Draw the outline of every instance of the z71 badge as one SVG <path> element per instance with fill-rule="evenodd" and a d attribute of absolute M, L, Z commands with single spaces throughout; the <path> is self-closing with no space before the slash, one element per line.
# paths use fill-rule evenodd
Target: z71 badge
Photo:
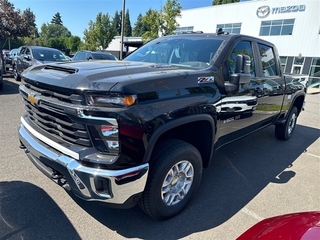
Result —
<path fill-rule="evenodd" d="M 214 76 L 210 76 L 206 77 L 198 77 L 198 81 L 199 85 L 201 83 L 213 83 L 214 81 Z"/>

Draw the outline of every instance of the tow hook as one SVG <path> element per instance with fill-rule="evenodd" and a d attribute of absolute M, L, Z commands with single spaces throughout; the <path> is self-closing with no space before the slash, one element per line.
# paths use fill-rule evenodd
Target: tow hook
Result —
<path fill-rule="evenodd" d="M 21 142 L 19 148 L 22 149 L 26 149 L 26 148 Z"/>
<path fill-rule="evenodd" d="M 59 179 L 63 178 L 63 175 L 56 171 L 54 171 L 51 175 L 52 179 Z"/>

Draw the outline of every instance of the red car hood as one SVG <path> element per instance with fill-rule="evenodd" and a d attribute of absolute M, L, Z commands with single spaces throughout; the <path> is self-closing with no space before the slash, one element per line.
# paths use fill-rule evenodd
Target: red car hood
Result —
<path fill-rule="evenodd" d="M 320 212 L 304 212 L 300 213 L 293 213 L 274 217 L 263 220 L 252 227 L 245 232 L 236 239 L 238 240 L 254 240 L 252 239 L 261 240 L 271 239 L 292 240 L 316 240 L 320 239 Z"/>

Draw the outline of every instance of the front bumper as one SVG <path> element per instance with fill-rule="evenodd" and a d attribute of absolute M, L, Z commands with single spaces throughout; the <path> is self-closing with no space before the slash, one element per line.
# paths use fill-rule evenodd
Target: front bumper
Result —
<path fill-rule="evenodd" d="M 144 189 L 147 180 L 149 165 L 143 164 L 136 167 L 120 170 L 107 170 L 87 167 L 83 165 L 78 161 L 71 157 L 56 150 L 56 146 L 51 146 L 44 142 L 38 139 L 39 133 L 33 129 L 22 118 L 22 123 L 19 129 L 19 136 L 21 144 L 21 148 L 25 149 L 26 154 L 36 167 L 56 183 L 68 190 L 70 190 L 78 197 L 88 201 L 98 201 L 112 204 L 116 207 L 127 208 L 135 205 Z"/>

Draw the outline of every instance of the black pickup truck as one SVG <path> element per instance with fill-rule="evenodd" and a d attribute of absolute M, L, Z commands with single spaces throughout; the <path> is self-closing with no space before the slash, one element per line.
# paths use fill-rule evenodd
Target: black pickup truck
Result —
<path fill-rule="evenodd" d="M 277 49 L 273 44 L 257 38 L 243 35 L 194 33 L 162 37 L 151 41 L 134 52 L 122 61 L 75 62 L 40 65 L 30 68 L 23 73 L 20 91 L 26 111 L 22 117 L 19 129 L 20 146 L 37 168 L 58 184 L 83 199 L 89 201 L 99 201 L 114 207 L 129 208 L 138 203 L 145 212 L 154 218 L 162 220 L 172 217 L 182 211 L 195 193 L 200 183 L 203 168 L 208 166 L 215 150 L 224 145 L 268 126 L 275 125 L 275 135 L 278 139 L 287 140 L 292 136 L 298 116 L 303 109 L 305 98 L 305 89 L 294 88 L 286 83 L 286 78 L 281 71 Z"/>

